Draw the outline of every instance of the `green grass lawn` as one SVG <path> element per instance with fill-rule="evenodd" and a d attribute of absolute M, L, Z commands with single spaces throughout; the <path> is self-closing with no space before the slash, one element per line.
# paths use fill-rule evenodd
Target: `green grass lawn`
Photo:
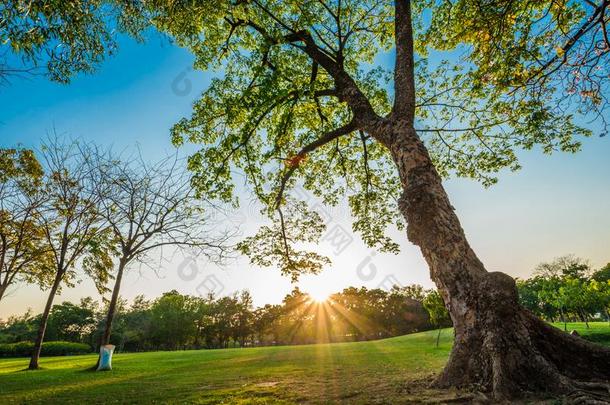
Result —
<path fill-rule="evenodd" d="M 117 354 L 113 360 L 114 371 L 98 372 L 86 371 L 97 361 L 94 355 L 46 358 L 41 361 L 42 371 L 23 371 L 27 364 L 27 359 L 0 359 L 0 403 L 90 403 L 101 402 L 130 403 L 173 402 L 188 403 L 267 404 L 348 402 L 353 403 L 405 403 L 456 397 L 459 393 L 451 391 L 435 391 L 427 388 L 427 383 L 444 365 L 451 346 L 451 329 L 442 332 L 440 348 L 435 347 L 436 332 L 432 331 L 377 341 L 367 342 L 237 349 Z M 583 335 L 589 333 L 610 337 L 610 327 L 605 323 L 593 323 L 588 331 L 583 324 L 568 324 L 569 330 L 576 329 Z"/>
<path fill-rule="evenodd" d="M 591 341 L 610 346 L 610 324 L 607 322 L 589 322 L 589 328 L 587 328 L 585 323 L 578 322 L 580 323 L 567 323 L 567 331 L 570 332 L 575 330 L 582 336 Z M 552 324 L 563 331 L 564 329 L 564 324 L 559 322 Z"/>

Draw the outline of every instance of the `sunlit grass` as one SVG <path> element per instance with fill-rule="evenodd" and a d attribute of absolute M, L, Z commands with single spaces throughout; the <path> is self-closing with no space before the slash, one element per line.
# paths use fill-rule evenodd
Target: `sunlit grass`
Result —
<path fill-rule="evenodd" d="M 451 391 L 438 392 L 426 388 L 433 374 L 441 370 L 447 358 L 451 345 L 452 331 L 446 328 L 442 333 L 439 347 L 435 348 L 436 330 L 378 341 L 260 348 L 117 354 L 113 360 L 114 371 L 98 373 L 86 370 L 95 363 L 96 357 L 92 355 L 69 357 L 42 358 L 42 371 L 23 371 L 27 365 L 27 359 L 0 359 L 0 403 L 97 403 L 106 402 L 129 403 L 175 402 L 184 403 L 274 404 L 346 402 L 353 403 L 389 403 L 420 402 L 426 399 L 437 399 L 441 394 L 448 400 L 455 394 Z M 568 330 L 576 329 L 582 334 L 610 334 L 608 323 L 592 323 L 589 331 L 582 324 L 568 324 Z M 319 311 L 318 306 L 312 304 L 311 311 Z"/>

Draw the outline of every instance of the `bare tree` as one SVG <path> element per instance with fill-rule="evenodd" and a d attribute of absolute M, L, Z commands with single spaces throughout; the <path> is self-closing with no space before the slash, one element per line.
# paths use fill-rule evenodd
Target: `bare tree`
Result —
<path fill-rule="evenodd" d="M 571 277 L 581 279 L 587 277 L 591 272 L 590 263 L 586 260 L 571 254 L 566 255 L 555 258 L 550 262 L 544 262 L 537 265 L 534 271 L 534 275 L 549 278 Z"/>
<path fill-rule="evenodd" d="M 105 225 L 99 209 L 101 200 L 96 184 L 101 178 L 89 167 L 87 156 L 89 148 L 73 141 L 66 142 L 56 137 L 48 140 L 42 147 L 43 165 L 46 171 L 44 179 L 44 188 L 47 198 L 38 210 L 39 221 L 44 233 L 45 241 L 53 256 L 52 265 L 54 275 L 48 297 L 40 322 L 36 340 L 28 369 L 37 369 L 48 318 L 55 297 L 63 283 L 69 286 L 76 276 L 76 267 L 79 263 L 82 268 L 96 280 L 96 284 L 100 287 L 108 281 L 108 271 L 112 265 L 108 228 Z"/>
<path fill-rule="evenodd" d="M 203 201 L 196 199 L 190 183 L 190 179 L 177 156 L 169 157 L 151 165 L 140 156 L 129 163 L 122 163 L 108 155 L 99 154 L 97 159 L 91 161 L 93 167 L 101 170 L 103 180 L 99 185 L 98 193 L 103 207 L 102 214 L 112 230 L 113 239 L 118 251 L 116 276 L 109 305 L 104 332 L 101 341 L 102 345 L 109 344 L 122 281 L 125 270 L 135 263 L 146 263 L 152 258 L 150 254 L 160 255 L 159 250 L 164 247 L 186 248 L 215 262 L 220 262 L 229 250 L 227 242 L 230 235 L 225 232 L 214 232 L 210 226 L 210 216 L 206 217 Z"/>

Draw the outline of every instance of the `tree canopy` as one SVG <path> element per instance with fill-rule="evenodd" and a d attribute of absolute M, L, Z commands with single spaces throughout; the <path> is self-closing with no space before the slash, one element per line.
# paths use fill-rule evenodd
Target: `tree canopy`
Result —
<path fill-rule="evenodd" d="M 24 149 L 0 149 L 0 299 L 12 285 L 19 281 L 36 282 L 43 285 L 49 282 L 52 276 L 50 251 L 45 244 L 44 228 L 38 223 L 39 215 L 38 211 L 46 199 L 42 189 L 44 170 L 32 150 Z"/>
<path fill-rule="evenodd" d="M 17 0 L 6 0 L 0 6 L 0 80 L 7 80 L 8 76 L 27 72 L 32 73 L 42 72 L 52 80 L 64 83 L 68 82 L 75 73 L 91 73 L 106 57 L 115 53 L 118 45 L 116 38 L 117 31 L 128 33 L 140 39 L 140 33 L 146 26 L 136 2 L 123 2 L 108 0 L 53 1 L 43 0 L 27 1 Z"/>
<path fill-rule="evenodd" d="M 583 260 L 570 255 L 557 258 L 549 263 L 541 263 L 536 269 L 532 278 L 517 281 L 520 301 L 522 305 L 537 315 L 552 322 L 560 319 L 564 324 L 564 329 L 567 329 L 566 323 L 571 320 L 578 320 L 586 323 L 588 328 L 588 321 L 600 315 L 610 322 L 610 282 L 599 277 L 605 269 L 603 268 L 595 272 L 590 271 L 589 267 Z"/>
<path fill-rule="evenodd" d="M 302 247 L 320 238 L 323 228 L 321 217 L 290 197 L 290 189 L 298 183 L 327 204 L 336 205 L 346 196 L 354 218 L 353 227 L 368 245 L 395 253 L 399 246 L 386 235 L 388 226 L 404 226 L 395 204 L 401 185 L 383 140 L 375 139 L 362 123 L 366 116 L 382 126 L 385 118 L 405 114 L 406 103 L 399 86 L 408 82 L 398 74 L 408 60 L 399 48 L 394 70 L 381 60 L 393 52 L 398 35 L 407 35 L 395 17 L 394 4 L 376 1 L 335 0 L 287 1 L 216 1 L 196 3 L 157 1 L 146 3 L 153 23 L 195 54 L 197 68 L 217 71 L 216 77 L 195 103 L 192 116 L 180 120 L 171 131 L 176 146 L 188 142 L 202 146 L 189 160 L 194 186 L 202 195 L 236 203 L 234 171 L 244 172 L 249 185 L 276 221 L 242 246 L 256 264 L 277 264 L 287 275 L 318 271 L 328 260 Z M 414 108 L 416 131 L 424 141 L 440 174 L 474 178 L 486 185 L 494 184 L 498 170 L 520 168 L 517 150 L 538 147 L 548 154 L 557 150 L 573 152 L 579 150 L 579 137 L 589 135 L 591 131 L 580 126 L 575 113 L 590 114 L 603 107 L 593 100 L 605 93 L 601 86 L 596 96 L 582 93 L 566 98 L 556 82 L 571 63 L 575 46 L 564 45 L 565 39 L 577 34 L 579 24 L 589 16 L 588 5 L 575 2 L 525 1 L 490 3 L 466 0 L 447 2 L 416 2 L 412 6 L 414 60 L 416 101 Z M 600 23 L 577 39 L 581 45 L 604 26 Z M 567 102 L 578 102 L 578 109 L 568 107 Z M 602 46 L 599 59 L 608 54 Z"/>

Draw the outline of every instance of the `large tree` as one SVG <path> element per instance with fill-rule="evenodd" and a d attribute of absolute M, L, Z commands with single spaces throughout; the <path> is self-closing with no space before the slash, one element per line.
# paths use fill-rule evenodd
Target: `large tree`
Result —
<path fill-rule="evenodd" d="M 451 174 L 479 179 L 488 186 L 496 181 L 494 173 L 502 169 L 518 169 L 517 149 L 538 147 L 545 152 L 579 150 L 578 137 L 591 133 L 577 125 L 576 113 L 596 115 L 603 106 L 608 73 L 598 73 L 597 65 L 604 69 L 609 49 L 605 32 L 608 2 L 455 0 L 451 1 L 307 0 L 226 0 L 182 2 L 157 0 L 145 2 L 155 24 L 194 52 L 199 69 L 217 69 L 218 74 L 194 106 L 193 115 L 178 122 L 172 132 L 174 144 L 189 142 L 203 146 L 189 158 L 195 187 L 202 195 L 234 202 L 234 171 L 242 172 L 274 222 L 241 245 L 256 265 L 276 265 L 289 276 L 319 271 L 329 260 L 303 247 L 318 240 L 324 228 L 322 218 L 305 204 L 290 197 L 290 190 L 299 183 L 329 204 L 338 204 L 346 197 L 354 218 L 353 228 L 371 246 L 395 253 L 399 246 L 384 232 L 389 225 L 406 226 L 408 239 L 420 248 L 455 326 L 455 344 L 446 367 L 436 380 L 437 387 L 475 385 L 498 398 L 511 398 L 529 391 L 571 392 L 585 381 L 604 379 L 610 374 L 610 351 L 552 328 L 519 305 L 515 283 L 507 274 L 487 271 L 469 244 L 440 179 Z M 395 53 L 393 70 L 381 62 Z"/>

